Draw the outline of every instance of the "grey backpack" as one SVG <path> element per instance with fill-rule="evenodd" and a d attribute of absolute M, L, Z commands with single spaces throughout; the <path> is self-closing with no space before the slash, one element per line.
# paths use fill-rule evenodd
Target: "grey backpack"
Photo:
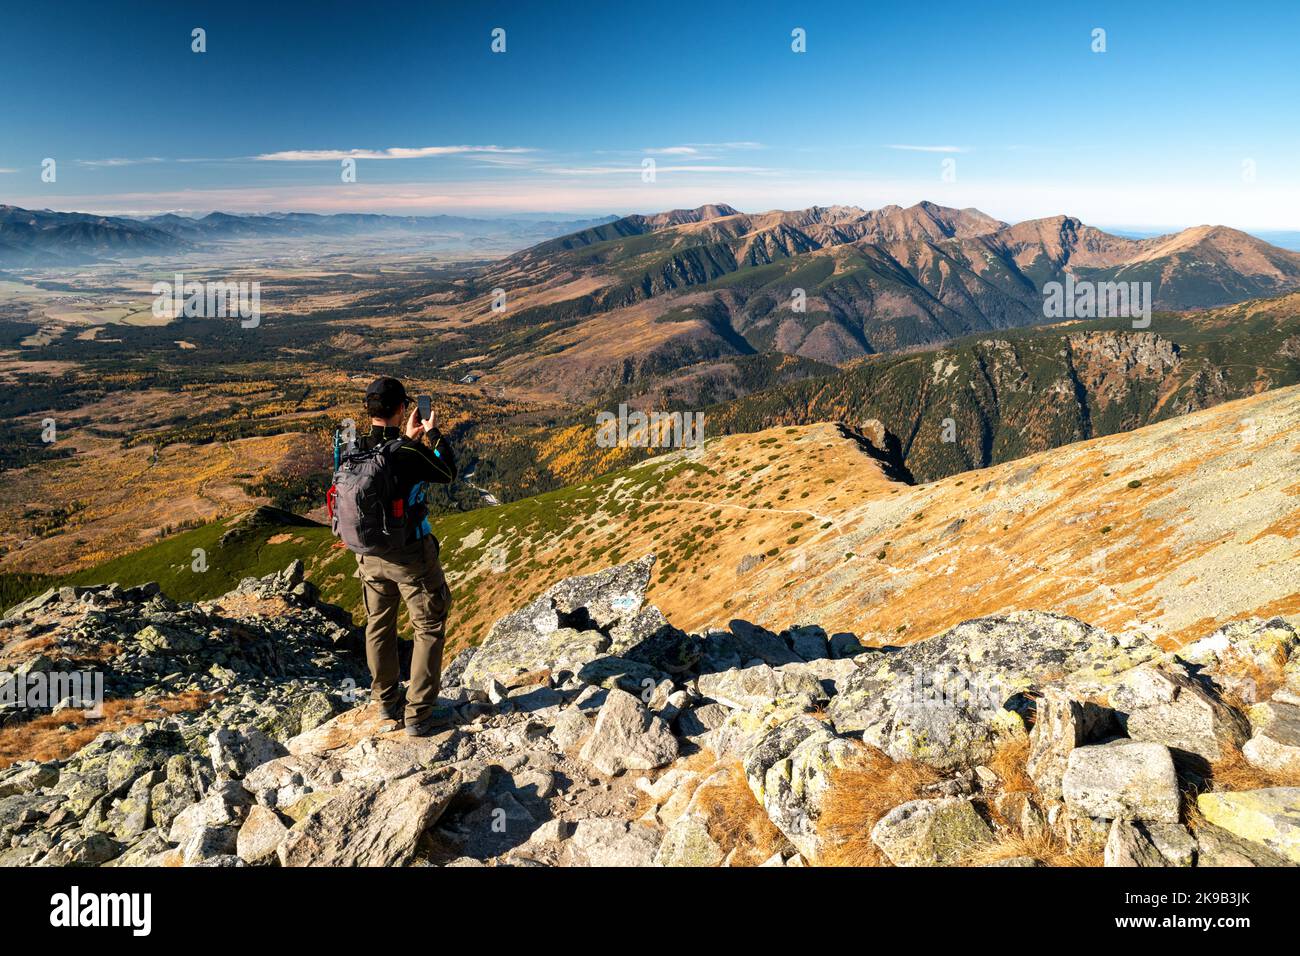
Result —
<path fill-rule="evenodd" d="M 340 457 L 327 498 L 327 506 L 333 532 L 349 550 L 358 555 L 382 555 L 407 545 L 414 529 L 408 519 L 404 500 L 396 486 L 393 459 L 403 439 L 397 438 L 372 447 L 350 446 Z"/>

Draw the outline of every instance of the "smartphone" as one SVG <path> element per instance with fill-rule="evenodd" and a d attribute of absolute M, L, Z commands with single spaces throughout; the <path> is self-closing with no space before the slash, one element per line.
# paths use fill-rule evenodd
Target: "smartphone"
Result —
<path fill-rule="evenodd" d="M 421 422 L 427 422 L 431 417 L 431 396 L 427 395 L 421 395 L 417 397 L 418 414 Z"/>

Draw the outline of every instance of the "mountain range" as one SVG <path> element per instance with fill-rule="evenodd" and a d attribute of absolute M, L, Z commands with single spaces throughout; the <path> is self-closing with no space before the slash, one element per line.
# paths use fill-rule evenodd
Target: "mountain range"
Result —
<path fill-rule="evenodd" d="M 600 224 L 611 218 L 566 220 L 536 219 L 480 219 L 442 215 L 422 217 L 363 214 L 322 215 L 298 212 L 238 215 L 215 211 L 198 218 L 169 214 L 146 217 L 105 216 L 73 212 L 36 211 L 0 204 L 0 268 L 46 268 L 134 257 L 183 254 L 231 240 L 248 239 L 371 236 L 421 236 L 459 239 L 469 247 L 477 243 L 510 240 L 517 247 L 555 235 Z"/>
<path fill-rule="evenodd" d="M 1108 234 L 1066 215 L 1009 225 L 972 209 L 950 209 L 926 202 L 907 208 L 892 206 L 870 211 L 842 206 L 748 215 L 721 204 L 648 216 L 631 216 L 535 245 L 489 268 L 461 305 L 490 320 L 489 289 L 509 289 L 514 319 L 538 332 L 532 353 L 487 366 L 498 382 L 572 401 L 585 402 L 614 387 L 634 391 L 701 362 L 730 361 L 741 356 L 775 351 L 837 366 L 867 355 L 932 345 L 975 333 L 1046 323 L 1043 287 L 1070 277 L 1105 282 L 1151 282 L 1151 306 L 1163 310 L 1211 308 L 1300 289 L 1300 255 L 1225 226 L 1200 226 L 1157 238 L 1134 239 Z"/>

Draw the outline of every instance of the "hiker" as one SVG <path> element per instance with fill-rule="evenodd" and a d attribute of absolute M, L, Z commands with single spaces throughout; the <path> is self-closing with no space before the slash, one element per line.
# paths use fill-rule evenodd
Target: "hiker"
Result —
<path fill-rule="evenodd" d="M 451 708 L 438 703 L 446 620 L 452 599 L 439 560 L 439 544 L 427 521 L 426 484 L 448 484 L 457 477 L 453 452 L 437 426 L 436 412 L 424 421 L 399 380 L 381 376 L 365 392 L 366 413 L 371 419 L 371 432 L 340 452 L 336 450 L 336 473 L 327 501 L 335 533 L 356 556 L 367 618 L 365 655 L 372 678 L 372 700 L 377 702 L 385 718 L 403 723 L 408 736 L 425 737 L 452 720 Z M 405 603 L 414 633 L 410 680 L 405 702 L 400 689 L 397 626 L 400 600 Z"/>

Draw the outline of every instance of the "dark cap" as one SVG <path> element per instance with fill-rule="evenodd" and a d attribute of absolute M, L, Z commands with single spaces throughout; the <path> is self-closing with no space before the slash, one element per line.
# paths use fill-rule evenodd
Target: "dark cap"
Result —
<path fill-rule="evenodd" d="M 409 401 L 404 386 L 399 380 L 389 377 L 381 377 L 372 382 L 366 390 L 367 407 L 373 411 L 376 406 L 384 410 L 387 415 L 395 412 Z"/>
<path fill-rule="evenodd" d="M 373 382 L 366 388 L 366 396 L 378 396 L 385 404 L 394 403 L 403 403 L 407 401 L 407 394 L 401 381 L 390 377 L 380 377 Z"/>

